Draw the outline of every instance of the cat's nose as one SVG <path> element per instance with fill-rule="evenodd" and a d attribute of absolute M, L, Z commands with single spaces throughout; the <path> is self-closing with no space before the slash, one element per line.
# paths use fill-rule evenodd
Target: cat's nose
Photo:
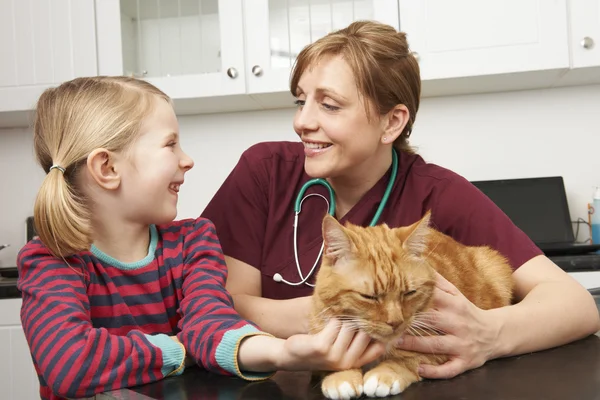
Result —
<path fill-rule="evenodd" d="M 387 323 L 391 328 L 395 330 L 396 329 L 401 325 L 402 321 L 396 320 L 392 321 L 387 321 Z"/>

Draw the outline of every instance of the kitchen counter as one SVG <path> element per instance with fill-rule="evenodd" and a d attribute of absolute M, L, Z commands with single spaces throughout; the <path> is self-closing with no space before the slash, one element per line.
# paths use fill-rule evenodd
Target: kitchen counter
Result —
<path fill-rule="evenodd" d="M 412 385 L 402 394 L 386 398 L 391 400 L 436 399 L 488 400 L 525 399 L 539 400 L 570 399 L 585 400 L 600 399 L 600 337 L 593 335 L 570 344 L 541 352 L 491 361 L 482 367 L 465 373 L 451 380 L 433 380 L 420 382 Z M 210 374 L 197 367 L 189 368 L 181 375 L 138 387 L 113 391 L 95 396 L 99 400 L 166 400 L 170 399 L 205 400 L 234 399 L 238 400 L 265 399 L 311 400 L 324 398 L 320 391 L 318 381 L 312 381 L 309 372 L 279 372 L 269 380 L 251 383 L 235 378 Z"/>

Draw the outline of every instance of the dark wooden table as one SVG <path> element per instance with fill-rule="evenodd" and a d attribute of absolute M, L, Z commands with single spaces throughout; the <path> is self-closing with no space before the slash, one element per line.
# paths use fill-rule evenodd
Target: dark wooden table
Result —
<path fill-rule="evenodd" d="M 570 344 L 541 352 L 491 361 L 482 367 L 468 372 L 450 380 L 423 381 L 412 385 L 403 393 L 386 399 L 413 400 L 417 399 L 508 400 L 532 399 L 539 400 L 565 399 L 582 400 L 600 400 L 600 336 L 594 335 Z M 207 373 L 198 367 L 188 368 L 182 375 L 143 386 L 109 392 L 95 397 L 100 400 L 193 400 L 308 399 L 323 399 L 318 382 L 312 381 L 309 373 L 278 372 L 271 380 L 249 383 L 237 378 L 225 377 Z"/>

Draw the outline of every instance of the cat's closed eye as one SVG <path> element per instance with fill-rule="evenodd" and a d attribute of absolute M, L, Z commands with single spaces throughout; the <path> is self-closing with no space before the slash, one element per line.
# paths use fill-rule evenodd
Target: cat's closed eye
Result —
<path fill-rule="evenodd" d="M 404 291 L 404 296 L 408 296 L 413 295 L 416 293 L 416 290 L 410 290 L 405 292 Z"/>
<path fill-rule="evenodd" d="M 378 296 L 363 294 L 364 293 L 359 293 L 360 296 L 366 299 L 370 300 L 374 300 L 374 301 L 378 300 Z"/>

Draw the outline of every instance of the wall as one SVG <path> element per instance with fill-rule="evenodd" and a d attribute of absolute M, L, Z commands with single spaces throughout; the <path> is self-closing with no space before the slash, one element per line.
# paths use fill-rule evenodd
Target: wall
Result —
<path fill-rule="evenodd" d="M 534 91 L 423 99 L 415 127 L 413 141 L 427 161 L 447 167 L 472 180 L 562 175 L 565 180 L 572 218 L 586 217 L 586 205 L 591 197 L 592 185 L 600 185 L 600 126 L 600 86 L 588 86 Z M 185 117 L 179 118 L 183 146 L 196 161 L 196 166 L 188 175 L 180 194 L 179 217 L 197 217 L 236 162 L 242 151 L 255 142 L 266 140 L 296 140 L 291 124 L 294 109 L 241 113 L 227 115 L 219 114 Z M 14 265 L 16 254 L 25 241 L 25 218 L 31 214 L 36 191 L 44 175 L 34 160 L 31 133 L 28 129 L 0 130 L 0 243 L 11 243 L 11 247 L 0 252 L 0 267 Z M 585 231 L 579 239 L 588 238 Z"/>

